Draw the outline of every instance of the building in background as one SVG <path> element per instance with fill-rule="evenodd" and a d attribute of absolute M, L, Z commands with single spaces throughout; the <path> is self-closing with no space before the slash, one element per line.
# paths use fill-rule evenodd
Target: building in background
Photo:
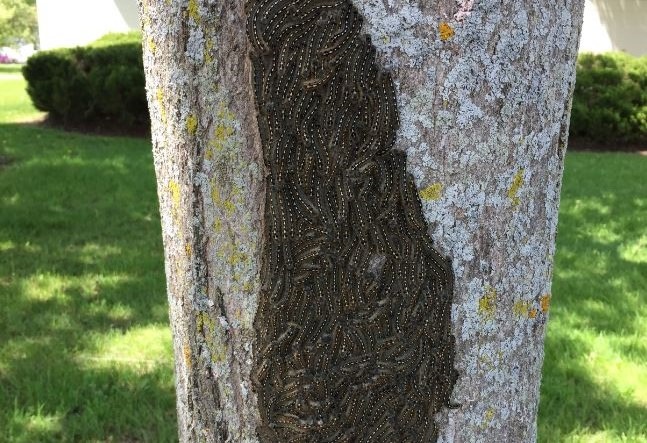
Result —
<path fill-rule="evenodd" d="M 139 22 L 137 0 L 37 0 L 37 10 L 39 29 L 40 49 L 47 49 L 85 45 L 108 33 L 115 32 L 126 32 L 139 29 Z"/>
<path fill-rule="evenodd" d="M 580 52 L 594 52 L 623 51 L 636 56 L 647 55 L 647 0 L 586 0 L 585 5 L 584 21 L 580 43 Z"/>
<path fill-rule="evenodd" d="M 110 32 L 125 32 L 139 29 L 139 22 L 137 0 L 37 0 L 37 8 L 41 49 L 84 45 Z M 647 0 L 586 0 L 580 51 L 595 52 L 624 51 L 636 56 L 647 55 Z"/>

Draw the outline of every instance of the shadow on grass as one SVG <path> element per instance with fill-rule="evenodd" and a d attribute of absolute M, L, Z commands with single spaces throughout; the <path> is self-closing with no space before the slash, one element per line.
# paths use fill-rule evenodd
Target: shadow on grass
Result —
<path fill-rule="evenodd" d="M 160 229 L 150 146 L 145 140 L 74 135 L 26 125 L 0 124 L 0 154 L 16 160 L 0 170 L 0 440 L 14 442 L 67 441 L 175 441 L 176 435 L 172 354 L 168 322 Z"/>
<path fill-rule="evenodd" d="M 545 347 L 545 356 L 539 417 L 539 438 L 543 443 L 576 439 L 591 440 L 596 433 L 600 435 L 596 441 L 616 441 L 638 439 L 647 435 L 647 399 L 641 392 L 641 380 L 646 374 L 647 349 L 642 342 L 647 325 L 647 253 L 641 246 L 647 236 L 644 221 L 647 217 L 647 184 L 644 180 L 647 169 L 647 161 L 639 156 L 618 154 L 568 154 L 560 212 L 552 306 Z"/>
<path fill-rule="evenodd" d="M 642 435 L 647 431 L 644 420 L 647 415 L 647 405 L 637 403 L 628 396 L 602 385 L 591 376 L 590 368 L 579 365 L 582 355 L 592 351 L 584 341 L 563 335 L 554 335 L 547 337 L 546 349 L 553 352 L 547 352 L 542 383 L 542 394 L 540 403 L 539 438 L 541 442 L 552 442 L 565 441 L 576 435 L 590 435 L 603 432 L 607 435 L 607 441 L 615 441 L 623 435 L 630 438 Z"/>

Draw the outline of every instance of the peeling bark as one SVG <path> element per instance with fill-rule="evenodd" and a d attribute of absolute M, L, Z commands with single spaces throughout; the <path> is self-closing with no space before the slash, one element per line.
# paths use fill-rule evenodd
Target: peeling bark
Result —
<path fill-rule="evenodd" d="M 414 176 L 434 244 L 451 259 L 455 280 L 451 327 L 456 338 L 456 366 L 460 374 L 451 399 L 462 407 L 436 414 L 441 441 L 534 441 L 544 332 L 548 314 L 559 194 L 583 4 L 581 0 L 548 3 L 483 0 L 425 3 L 401 1 L 353 0 L 364 19 L 364 28 L 377 48 L 379 63 L 390 71 L 395 83 L 400 120 L 395 147 L 407 153 L 407 170 Z M 165 254 L 168 295 L 175 350 L 179 431 L 181 441 L 256 441 L 259 415 L 250 377 L 253 361 L 254 321 L 260 290 L 265 170 L 254 105 L 243 2 L 202 0 L 140 1 L 144 41 L 144 57 Z"/>

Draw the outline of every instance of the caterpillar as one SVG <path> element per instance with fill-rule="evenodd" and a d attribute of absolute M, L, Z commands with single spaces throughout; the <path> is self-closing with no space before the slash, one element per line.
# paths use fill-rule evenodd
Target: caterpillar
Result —
<path fill-rule="evenodd" d="M 260 297 L 255 321 L 254 366 L 252 383 L 258 399 L 261 422 L 257 430 L 261 442 L 399 441 L 404 442 L 436 441 L 438 432 L 433 416 L 444 406 L 451 407 L 450 396 L 459 373 L 454 369 L 455 340 L 451 332 L 450 314 L 454 280 L 451 263 L 434 249 L 413 179 L 407 172 L 405 153 L 393 148 L 399 123 L 395 89 L 390 74 L 379 68 L 370 38 L 362 32 L 362 17 L 349 0 L 248 0 L 246 8 L 253 90 L 265 167 L 267 171 Z"/>

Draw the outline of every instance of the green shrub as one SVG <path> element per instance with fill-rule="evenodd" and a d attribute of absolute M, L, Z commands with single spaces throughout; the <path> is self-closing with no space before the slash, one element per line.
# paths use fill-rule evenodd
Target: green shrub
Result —
<path fill-rule="evenodd" d="M 642 144 L 647 142 L 647 57 L 635 57 L 622 53 L 609 53 L 605 54 L 580 54 L 577 64 L 577 76 L 573 100 L 570 131 L 571 136 L 580 137 L 607 144 L 618 143 L 635 143 Z"/>
<path fill-rule="evenodd" d="M 137 31 L 133 31 L 126 33 L 109 33 L 104 35 L 98 39 L 88 45 L 88 46 L 97 47 L 107 46 L 119 44 L 130 43 L 137 43 L 141 42 L 141 32 Z"/>
<path fill-rule="evenodd" d="M 48 112 L 52 120 L 68 125 L 101 125 L 105 123 L 115 123 L 127 127 L 148 124 L 148 113 L 146 99 L 141 43 L 130 34 L 116 38 L 114 34 L 101 39 L 90 46 L 67 49 L 60 49 L 40 52 L 29 58 L 23 69 L 23 73 L 28 83 L 27 91 L 37 109 Z M 123 43 L 109 44 L 110 41 L 121 41 L 131 39 Z"/>

